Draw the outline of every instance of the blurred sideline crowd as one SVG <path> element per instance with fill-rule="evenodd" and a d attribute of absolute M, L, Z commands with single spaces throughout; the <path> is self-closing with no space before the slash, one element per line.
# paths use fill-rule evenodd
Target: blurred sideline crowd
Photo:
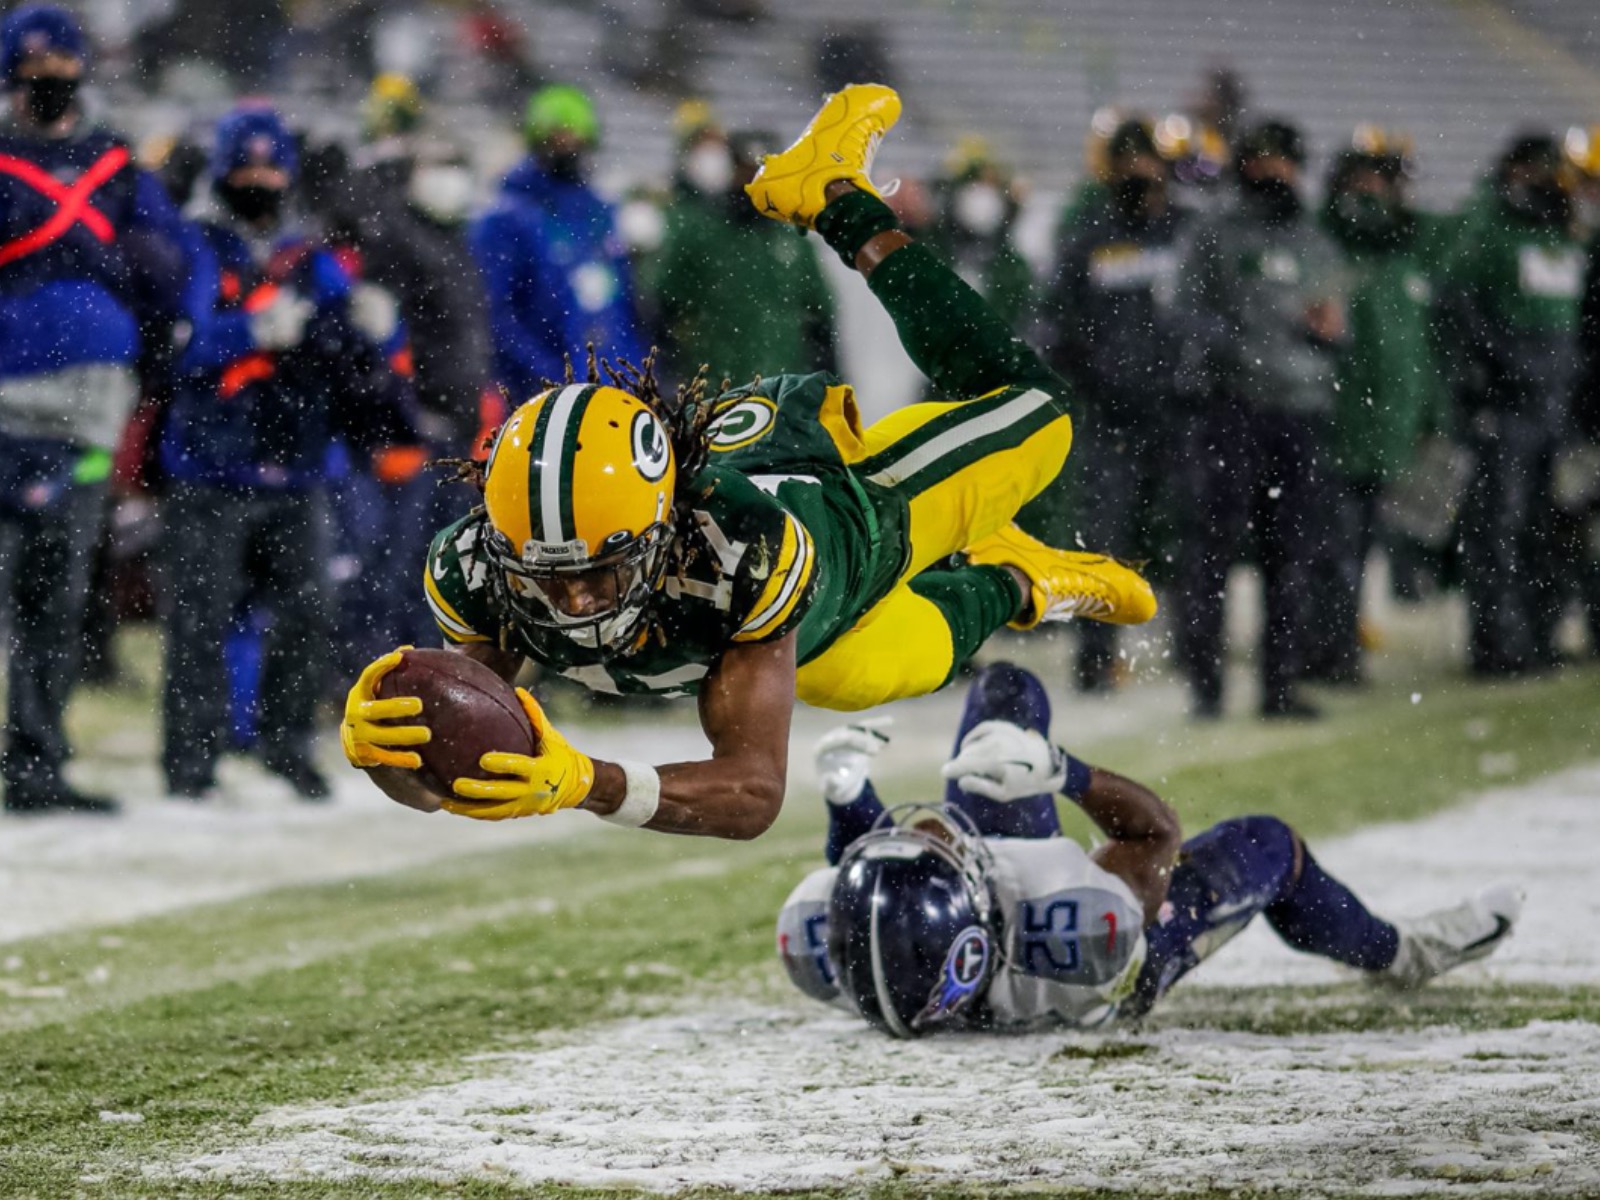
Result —
<path fill-rule="evenodd" d="M 741 190 L 776 143 L 768 132 L 728 127 L 698 101 L 679 110 L 673 178 L 610 200 L 589 179 L 602 119 L 580 88 L 558 83 L 534 90 L 520 118 L 527 153 L 483 202 L 466 150 L 441 133 L 416 85 L 394 74 L 373 81 L 354 144 L 307 144 L 266 101 L 240 103 L 201 138 L 131 148 L 83 91 L 92 58 L 82 30 L 63 9 L 28 4 L 5 18 L 0 54 L 8 110 L 0 134 L 0 563 L 9 668 L 1 783 L 9 812 L 115 812 L 116 804 L 67 783 L 63 708 L 79 681 L 116 679 L 113 631 L 125 619 L 156 617 L 165 627 L 161 767 L 174 799 L 207 800 L 222 753 L 247 749 L 307 801 L 330 794 L 310 752 L 318 703 L 386 649 L 437 641 L 419 575 L 429 537 L 471 501 L 429 465 L 480 454 L 487 431 L 589 346 L 637 363 L 656 345 L 669 381 L 707 364 L 716 379 L 835 367 L 835 301 L 813 241 L 755 214 Z M 1260 710 L 1264 717 L 1315 718 L 1305 686 L 1363 684 L 1362 573 L 1380 545 L 1404 601 L 1458 586 L 1469 602 L 1471 672 L 1507 677 L 1557 666 L 1556 627 L 1578 605 L 1599 649 L 1600 533 L 1600 129 L 1516 136 L 1458 213 L 1422 214 L 1407 202 L 1416 164 L 1404 134 L 1362 126 L 1313 189 L 1302 135 L 1290 123 L 1104 111 L 1089 130 L 1087 178 L 1060 215 L 1051 269 L 1038 276 L 1013 243 L 1025 186 L 976 137 L 960 141 L 939 179 L 906 182 L 892 198 L 904 226 L 930 241 L 1074 386 L 1076 436 L 1067 472 L 1023 516 L 1041 537 L 1143 563 L 1162 596 L 1197 719 L 1223 713 L 1226 576 L 1237 563 L 1254 562 L 1264 580 Z M 1110 692 L 1126 675 L 1113 627 L 1086 623 L 1077 634 L 1075 686 Z"/>

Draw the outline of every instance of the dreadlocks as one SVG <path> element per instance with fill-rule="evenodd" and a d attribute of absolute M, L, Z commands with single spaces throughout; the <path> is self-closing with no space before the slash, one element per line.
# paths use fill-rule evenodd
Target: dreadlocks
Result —
<path fill-rule="evenodd" d="M 715 407 L 707 393 L 709 388 L 708 365 L 702 365 L 688 382 L 677 386 L 671 398 L 663 395 L 655 373 L 659 350 L 653 346 L 639 367 L 620 357 L 615 365 L 609 360 L 598 356 L 593 342 L 586 346 L 586 383 L 596 385 L 607 383 L 638 398 L 659 419 L 670 440 L 680 479 L 690 479 L 704 466 L 710 450 L 710 429 Z M 478 446 L 482 457 L 434 459 L 429 466 L 451 472 L 440 483 L 466 483 L 482 493 L 485 487 L 487 455 L 499 434 L 498 428 Z M 541 380 L 542 392 L 578 383 L 571 355 L 567 355 L 563 381 Z"/>

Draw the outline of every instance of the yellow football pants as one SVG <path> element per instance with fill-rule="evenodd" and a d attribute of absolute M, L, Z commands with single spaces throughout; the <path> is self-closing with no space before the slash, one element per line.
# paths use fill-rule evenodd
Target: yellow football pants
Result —
<path fill-rule="evenodd" d="M 924 403 L 900 409 L 867 428 L 860 436 L 859 461 L 851 463 L 858 476 L 901 492 L 908 500 L 910 555 L 897 585 L 819 656 L 798 668 L 797 696 L 811 705 L 851 712 L 938 689 L 955 669 L 957 640 L 945 607 L 911 589 L 908 581 L 931 565 L 1001 529 L 1060 473 L 1071 447 L 1072 422 L 1058 401 L 1037 389 L 1012 388 L 973 401 Z"/>

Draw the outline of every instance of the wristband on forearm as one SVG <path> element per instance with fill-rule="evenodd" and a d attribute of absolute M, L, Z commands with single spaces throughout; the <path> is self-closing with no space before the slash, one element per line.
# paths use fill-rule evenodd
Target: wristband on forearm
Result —
<path fill-rule="evenodd" d="M 614 812 L 600 815 L 600 819 L 619 826 L 637 828 L 647 824 L 655 814 L 659 806 L 661 790 L 659 774 L 652 765 L 618 762 L 626 781 L 623 801 Z"/>
<path fill-rule="evenodd" d="M 1066 772 L 1062 793 L 1075 802 L 1080 802 L 1090 788 L 1092 767 L 1064 751 L 1060 751 L 1065 756 Z"/>
<path fill-rule="evenodd" d="M 814 222 L 815 229 L 848 266 L 854 267 L 857 254 L 866 243 L 879 234 L 899 228 L 898 221 L 893 211 L 881 200 L 867 192 L 856 190 L 837 197 L 825 206 Z"/>

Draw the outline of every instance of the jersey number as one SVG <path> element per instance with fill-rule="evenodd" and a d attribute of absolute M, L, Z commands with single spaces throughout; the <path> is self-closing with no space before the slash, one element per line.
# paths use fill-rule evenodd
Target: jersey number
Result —
<path fill-rule="evenodd" d="M 1045 977 L 1055 977 L 1076 972 L 1080 967 L 1079 928 L 1079 906 L 1076 900 L 1056 899 L 1043 904 L 1025 900 L 1021 907 L 1021 952 L 1023 971 L 1028 974 Z M 1115 956 L 1117 925 L 1116 912 L 1106 911 L 1100 915 L 1106 924 L 1106 956 Z"/>
<path fill-rule="evenodd" d="M 1047 976 L 1076 971 L 1079 965 L 1079 949 L 1076 935 L 1078 924 L 1078 904 L 1075 900 L 1056 899 L 1041 907 L 1027 900 L 1022 905 L 1022 958 L 1024 971 L 1031 975 Z"/>

